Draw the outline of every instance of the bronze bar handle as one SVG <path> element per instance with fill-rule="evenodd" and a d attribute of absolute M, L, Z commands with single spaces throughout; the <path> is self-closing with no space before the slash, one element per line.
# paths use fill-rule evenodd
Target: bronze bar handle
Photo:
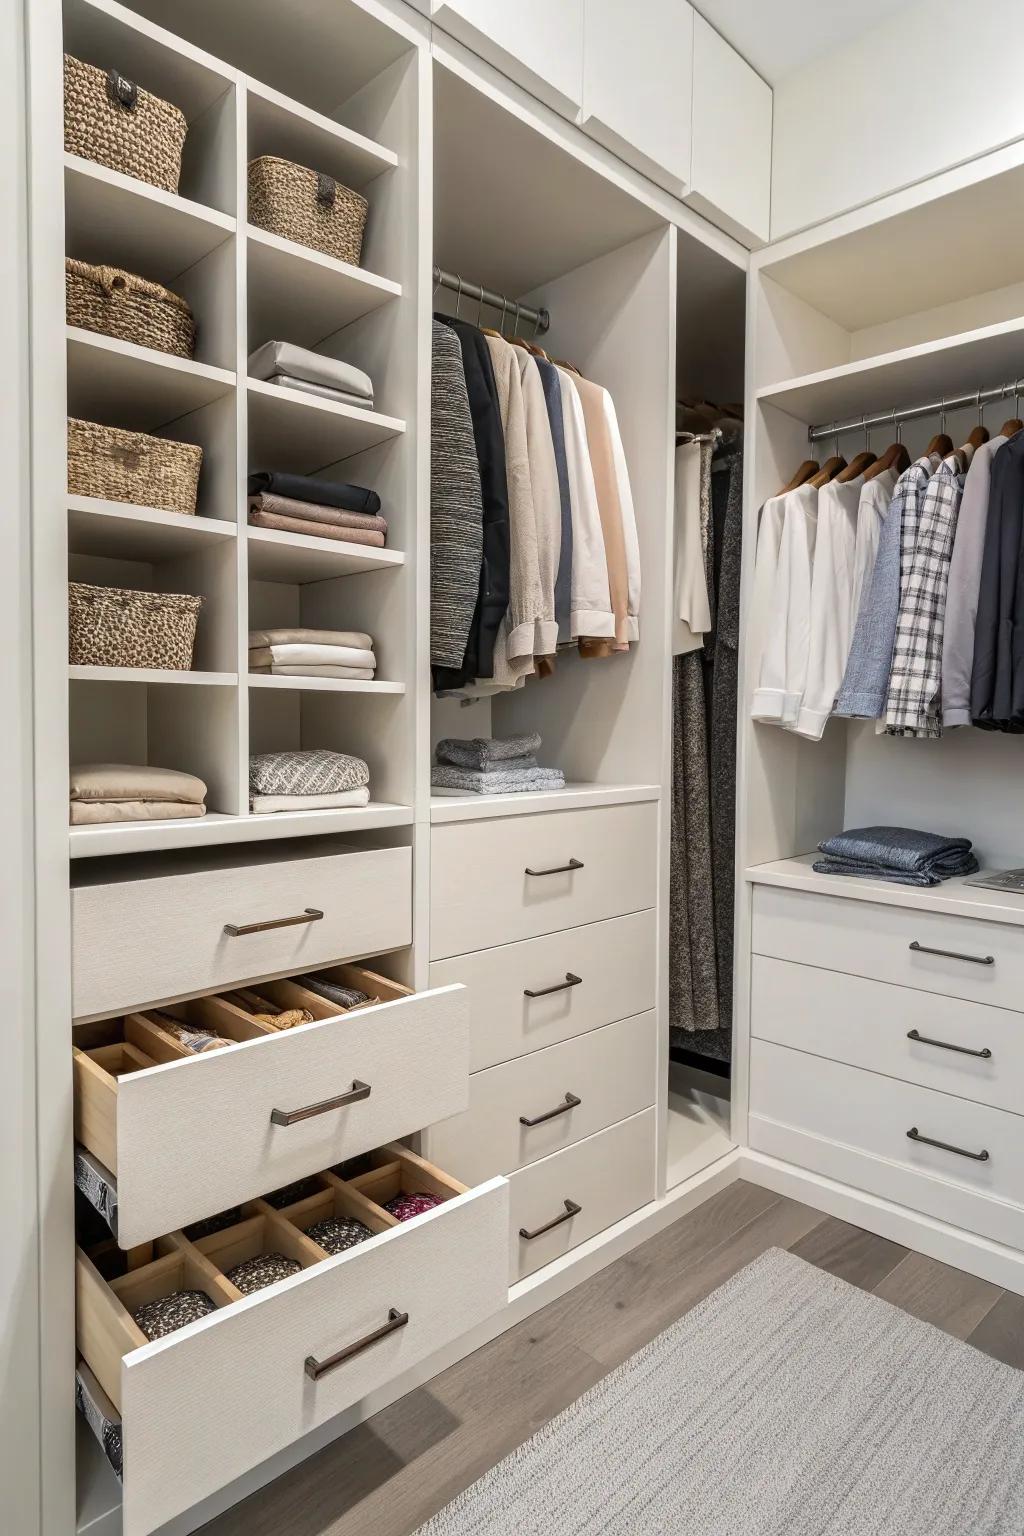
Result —
<path fill-rule="evenodd" d="M 982 1059 L 991 1059 L 993 1054 L 990 1048 L 975 1049 L 922 1036 L 916 1028 L 908 1032 L 907 1036 L 909 1040 L 942 1049 Z"/>
<path fill-rule="evenodd" d="M 915 1126 L 906 1132 L 908 1139 L 976 1161 L 983 1162 L 990 1160 L 990 1153 L 984 1149 L 979 1152 L 974 1152 L 922 1135 Z"/>
<path fill-rule="evenodd" d="M 582 1212 L 582 1207 L 570 1199 L 564 1199 L 564 1212 L 547 1223 L 531 1231 L 522 1226 L 519 1230 L 519 1236 L 526 1240 L 532 1240 L 556 1228 Z"/>
<path fill-rule="evenodd" d="M 524 997 L 534 999 L 561 992 L 582 984 L 582 978 L 574 973 L 566 972 L 564 981 L 542 989 L 524 989 Z"/>
<path fill-rule="evenodd" d="M 225 924 L 223 932 L 228 936 L 242 936 L 292 926 L 311 923 L 323 919 L 325 915 L 323 911 L 312 907 L 304 909 L 303 914 L 272 920 L 266 920 L 245 925 Z"/>
<path fill-rule="evenodd" d="M 547 869 L 534 869 L 526 866 L 524 874 L 534 877 L 540 877 L 581 870 L 585 867 L 583 862 L 571 857 L 567 864 Z"/>
<path fill-rule="evenodd" d="M 570 1111 L 582 1104 L 582 1100 L 570 1092 L 565 1095 L 564 1102 L 553 1109 L 532 1118 L 524 1116 L 519 1116 L 519 1123 L 526 1127 L 532 1127 L 542 1124 Z"/>
<path fill-rule="evenodd" d="M 334 1098 L 316 1103 L 293 1111 L 273 1109 L 271 1116 L 272 1125 L 288 1126 L 368 1098 L 371 1092 L 371 1085 L 354 1079 L 351 1089 Z"/>
<path fill-rule="evenodd" d="M 318 1381 L 321 1377 L 372 1345 L 408 1324 L 410 1314 L 391 1308 L 388 1313 L 388 1320 L 385 1324 L 321 1362 L 313 1356 L 307 1356 L 304 1365 L 306 1375 L 314 1382 Z"/>
<path fill-rule="evenodd" d="M 909 949 L 914 952 L 958 960 L 981 965 L 990 966 L 995 965 L 995 957 L 990 955 L 980 956 L 924 946 L 915 940 L 910 942 Z"/>

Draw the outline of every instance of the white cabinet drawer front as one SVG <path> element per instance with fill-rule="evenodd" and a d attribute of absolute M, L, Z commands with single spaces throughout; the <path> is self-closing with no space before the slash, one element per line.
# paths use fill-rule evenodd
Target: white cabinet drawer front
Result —
<path fill-rule="evenodd" d="M 690 180 L 694 12 L 686 0 L 633 0 L 628 6 L 621 0 L 586 0 L 582 124 L 586 132 L 641 171 L 678 194 Z"/>
<path fill-rule="evenodd" d="M 439 825 L 433 828 L 431 840 L 431 959 L 441 959 L 654 907 L 657 887 L 657 807 L 654 802 Z"/>
<path fill-rule="evenodd" d="M 656 1085 L 656 1014 L 648 1012 L 474 1075 L 469 1082 L 469 1109 L 430 1130 L 428 1158 L 471 1185 L 499 1174 L 507 1174 L 588 1137 L 654 1104 Z"/>
<path fill-rule="evenodd" d="M 511 1278 L 513 1283 L 555 1260 L 655 1198 L 655 1110 L 649 1109 L 511 1175 Z M 523 1237 L 522 1230 L 536 1235 Z"/>
<path fill-rule="evenodd" d="M 148 878 L 112 880 L 110 884 L 86 884 L 72 888 L 73 1006 L 77 1018 L 118 1012 L 289 971 L 298 972 L 334 961 L 401 947 L 411 942 L 411 852 L 410 848 L 359 850 L 257 864 L 248 862 Z M 322 919 L 233 936 L 224 930 L 303 915 L 309 908 L 323 913 Z"/>
<path fill-rule="evenodd" d="M 1014 1012 L 927 993 L 755 955 L 752 968 L 752 1033 L 758 1037 L 1013 1112 L 1024 1112 L 1024 1019 Z"/>
<path fill-rule="evenodd" d="M 511 6 L 507 0 L 430 0 L 430 14 L 437 27 L 442 28 L 536 97 L 574 121 L 582 95 L 584 30 L 583 18 L 584 0 L 516 0 Z"/>
<path fill-rule="evenodd" d="M 464 983 L 469 996 L 471 1027 L 471 1072 L 479 1071 L 654 1007 L 656 987 L 656 913 L 650 910 L 430 964 L 431 986 Z"/>
<path fill-rule="evenodd" d="M 117 1097 L 118 1239 L 125 1249 L 355 1156 L 466 1108 L 468 1096 L 468 1009 L 465 991 L 455 986 L 358 1011 L 345 1018 L 317 1022 L 187 1060 L 157 1066 L 120 1078 Z M 357 1082 L 371 1086 L 369 1097 L 288 1125 L 272 1123 L 273 1110 L 292 1112 L 341 1096 Z"/>
<path fill-rule="evenodd" d="M 338 1414 L 490 1316 L 507 1301 L 508 1191 L 504 1181 L 494 1181 L 344 1254 L 214 1314 L 193 1327 L 132 1352 L 123 1359 L 121 1382 L 125 1453 L 124 1536 L 144 1536 Z M 314 1381 L 304 1371 L 307 1356 L 323 1361 L 384 1326 L 392 1307 L 410 1321 Z"/>
<path fill-rule="evenodd" d="M 1024 1011 L 1024 928 L 950 915 L 755 886 L 753 905 L 753 950 L 757 953 L 819 966 L 926 991 Z"/>

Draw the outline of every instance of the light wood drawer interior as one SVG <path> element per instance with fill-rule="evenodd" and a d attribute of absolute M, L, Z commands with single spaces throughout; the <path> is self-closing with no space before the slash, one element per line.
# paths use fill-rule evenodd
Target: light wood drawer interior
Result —
<path fill-rule="evenodd" d="M 431 843 L 431 958 L 437 960 L 654 907 L 657 891 L 657 806 L 652 802 L 440 825 L 433 828 Z"/>

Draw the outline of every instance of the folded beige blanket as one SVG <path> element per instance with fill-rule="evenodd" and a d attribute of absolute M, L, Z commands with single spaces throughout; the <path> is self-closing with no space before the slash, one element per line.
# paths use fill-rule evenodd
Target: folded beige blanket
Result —
<path fill-rule="evenodd" d="M 205 816 L 205 805 L 178 801 L 132 800 L 102 801 L 96 800 L 71 800 L 70 805 L 70 825 L 77 825 L 116 822 L 195 818 Z"/>
<path fill-rule="evenodd" d="M 326 524 L 321 524 L 307 518 L 299 518 L 250 509 L 249 521 L 253 526 L 275 529 L 288 532 L 381 548 L 385 546 L 385 533 L 361 527 L 338 527 Z"/>
<path fill-rule="evenodd" d="M 373 645 L 372 637 L 364 632 L 350 631 L 342 632 L 311 628 L 298 627 L 282 628 L 254 629 L 249 631 L 248 641 L 250 649 L 289 644 L 314 644 L 343 646 L 371 650 Z"/>
<path fill-rule="evenodd" d="M 249 499 L 249 510 L 319 523 L 335 527 L 359 528 L 386 534 L 388 529 L 387 519 L 380 515 L 371 515 L 299 500 L 269 492 L 262 492 Z"/>
<path fill-rule="evenodd" d="M 201 805 L 207 793 L 206 784 L 196 776 L 176 770 L 146 765 L 130 765 L 111 763 L 86 763 L 71 766 L 69 777 L 70 797 L 72 801 L 132 802 L 153 801 Z"/>
<path fill-rule="evenodd" d="M 291 795 L 256 795 L 250 797 L 250 808 L 253 813 L 263 814 L 302 810 L 315 810 L 363 806 L 369 803 L 370 795 L 368 785 L 332 794 Z"/>
<path fill-rule="evenodd" d="M 293 666 L 342 666 L 374 669 L 375 665 L 374 652 L 370 649 L 340 645 L 313 643 L 289 643 L 258 647 L 251 647 L 249 651 L 249 668 L 279 664 Z"/>
<path fill-rule="evenodd" d="M 345 666 L 264 664 L 262 665 L 250 665 L 249 670 L 253 674 L 312 678 L 323 677 L 352 680 L 372 681 L 375 674 L 374 668 Z"/>

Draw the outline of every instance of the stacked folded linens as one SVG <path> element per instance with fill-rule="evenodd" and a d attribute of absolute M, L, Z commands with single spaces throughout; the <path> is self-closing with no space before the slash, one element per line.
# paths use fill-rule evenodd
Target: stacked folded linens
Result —
<path fill-rule="evenodd" d="M 69 772 L 70 825 L 145 820 L 195 818 L 205 815 L 206 783 L 189 773 L 145 765 L 87 763 L 72 766 Z"/>
<path fill-rule="evenodd" d="M 302 810 L 328 809 L 366 805 L 369 801 L 369 769 L 365 762 L 355 757 L 323 749 L 257 753 L 250 758 L 249 774 L 250 809 L 260 814 Z"/>
<path fill-rule="evenodd" d="M 372 638 L 364 632 L 340 632 L 303 628 L 280 628 L 249 631 L 249 672 L 267 675 L 321 677 L 368 681 L 373 679 L 376 667 Z"/>
<path fill-rule="evenodd" d="M 564 788 L 565 780 L 561 770 L 541 767 L 536 755 L 541 746 L 541 737 L 535 733 L 508 738 L 442 739 L 435 748 L 437 761 L 432 771 L 431 786 L 440 795 L 462 795 L 467 793 L 496 794 L 540 791 Z"/>
<path fill-rule="evenodd" d="M 813 863 L 814 872 L 859 877 L 919 887 L 934 886 L 947 879 L 969 875 L 979 869 L 970 840 L 899 827 L 873 826 L 845 831 L 818 844 L 823 857 Z"/>
<path fill-rule="evenodd" d="M 286 387 L 315 394 L 335 401 L 370 410 L 374 404 L 373 384 L 370 376 L 353 365 L 284 341 L 270 340 L 252 353 L 248 360 L 248 373 L 251 378 L 264 381 L 276 387 Z"/>
<path fill-rule="evenodd" d="M 381 548 L 386 544 L 387 520 L 380 515 L 381 502 L 378 493 L 367 488 L 284 472 L 260 471 L 248 477 L 249 511 L 248 520 L 251 525 Z"/>

